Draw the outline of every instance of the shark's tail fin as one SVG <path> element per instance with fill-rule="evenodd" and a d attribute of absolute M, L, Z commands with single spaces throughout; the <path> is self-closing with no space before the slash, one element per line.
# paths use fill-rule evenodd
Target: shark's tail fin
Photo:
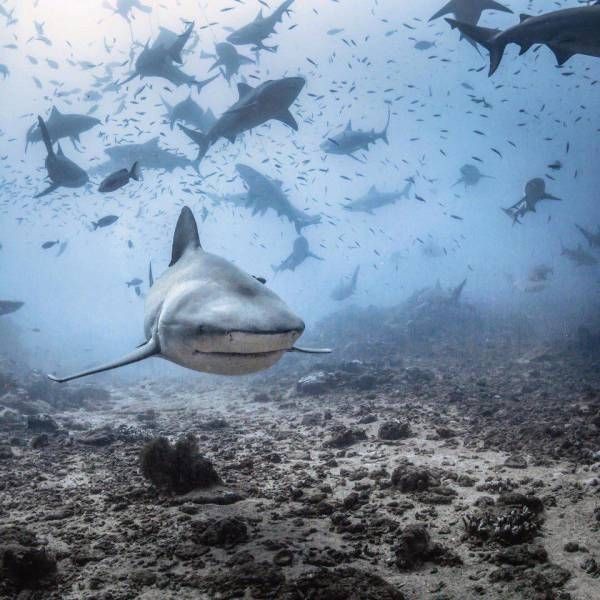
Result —
<path fill-rule="evenodd" d="M 495 10 L 500 12 L 511 13 L 512 15 L 513 11 L 511 9 L 499 3 L 494 0 L 484 0 L 483 7 L 487 10 Z"/>
<path fill-rule="evenodd" d="M 52 145 L 51 139 L 47 128 L 45 123 L 41 116 L 38 116 L 38 123 L 47 152 L 49 156 L 54 156 L 54 151 Z"/>
<path fill-rule="evenodd" d="M 192 85 L 196 87 L 196 88 L 199 94 L 203 88 L 219 77 L 219 73 L 205 80 L 198 81 L 194 81 L 193 80 Z"/>
<path fill-rule="evenodd" d="M 391 116 L 391 108 L 388 104 L 388 113 L 386 125 L 379 135 L 380 138 L 388 145 L 389 145 L 389 141 L 388 136 L 387 137 Z"/>
<path fill-rule="evenodd" d="M 141 169 L 137 160 L 133 165 L 130 171 L 130 177 L 134 179 L 136 181 L 140 181 L 141 175 Z"/>
<path fill-rule="evenodd" d="M 138 3 L 136 6 L 140 11 L 148 14 L 152 12 L 152 7 Z"/>
<path fill-rule="evenodd" d="M 446 4 L 432 16 L 429 20 L 430 22 L 443 16 L 454 12 L 455 4 L 455 0 L 451 0 Z"/>
<path fill-rule="evenodd" d="M 489 76 L 493 75 L 497 69 L 502 59 L 506 46 L 506 41 L 500 38 L 500 30 L 481 27 L 458 21 L 454 19 L 446 18 L 446 21 L 450 24 L 453 29 L 458 28 L 461 33 L 480 44 L 488 50 L 490 54 L 490 63 Z"/>
<path fill-rule="evenodd" d="M 283 15 L 285 14 L 289 16 L 291 12 L 290 7 L 294 1 L 295 0 L 285 0 L 281 6 L 276 10 L 276 21 L 282 21 Z"/>
<path fill-rule="evenodd" d="M 192 163 L 194 167 L 198 172 L 199 169 L 199 164 L 206 154 L 210 146 L 210 141 L 209 137 L 201 132 L 190 129 L 178 123 L 179 128 L 194 142 L 197 144 L 199 149 L 197 158 Z"/>
<path fill-rule="evenodd" d="M 103 372 L 141 361 L 152 356 L 160 354 L 160 349 L 157 339 L 151 338 L 147 343 L 121 359 L 77 374 L 65 377 L 58 377 L 48 374 L 48 378 L 54 381 L 62 383 L 97 373 Z"/>

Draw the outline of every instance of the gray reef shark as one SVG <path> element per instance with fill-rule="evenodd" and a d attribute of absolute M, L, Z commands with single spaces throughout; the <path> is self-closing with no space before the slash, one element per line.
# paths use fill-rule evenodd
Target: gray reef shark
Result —
<path fill-rule="evenodd" d="M 586 239 L 590 247 L 594 248 L 600 248 L 600 224 L 596 229 L 596 233 L 592 232 L 581 226 L 577 224 L 575 224 L 576 227 L 580 232 Z"/>
<path fill-rule="evenodd" d="M 38 116 L 38 122 L 41 133 L 47 152 L 45 164 L 51 184 L 48 188 L 34 196 L 35 199 L 47 195 L 60 187 L 77 188 L 84 186 L 88 181 L 88 176 L 85 171 L 63 154 L 61 147 L 59 142 L 57 151 L 55 152 L 46 126 L 41 116 Z"/>
<path fill-rule="evenodd" d="M 344 209 L 353 212 L 363 212 L 374 215 L 373 211 L 386 205 L 393 204 L 401 198 L 408 199 L 414 181 L 411 177 L 407 182 L 405 186 L 402 190 L 395 192 L 381 192 L 373 185 L 369 190 L 367 194 L 343 206 Z"/>
<path fill-rule="evenodd" d="M 486 175 L 482 173 L 476 165 L 470 164 L 464 164 L 460 170 L 461 174 L 461 178 L 453 185 L 455 186 L 463 182 L 465 188 L 477 185 L 482 178 L 493 178 L 492 176 Z"/>
<path fill-rule="evenodd" d="M 493 75 L 499 66 L 507 45 L 513 43 L 520 46 L 520 56 L 536 44 L 546 45 L 554 54 L 558 65 L 562 65 L 574 55 L 579 54 L 600 58 L 600 4 L 558 10 L 538 16 L 520 14 L 520 23 L 503 31 L 502 30 L 480 27 L 453 19 L 445 19 L 451 26 L 478 43 L 490 52 L 490 63 L 489 76 Z"/>
<path fill-rule="evenodd" d="M 352 276 L 349 281 L 341 280 L 332 292 L 330 296 L 333 300 L 338 301 L 342 301 L 348 298 L 354 294 L 356 290 L 358 277 L 360 266 L 357 266 L 354 271 Z"/>
<path fill-rule="evenodd" d="M 261 9 L 254 21 L 233 32 L 227 37 L 227 41 L 235 45 L 247 45 L 252 44 L 258 49 L 267 50 L 273 52 L 277 50 L 277 46 L 268 47 L 263 44 L 264 40 L 274 33 L 276 24 L 282 21 L 284 14 L 289 14 L 289 10 L 294 0 L 285 0 L 271 15 L 264 17 Z"/>
<path fill-rule="evenodd" d="M 327 138 L 320 146 L 323 151 L 328 154 L 347 155 L 358 160 L 353 154 L 359 150 L 368 150 L 370 145 L 380 139 L 389 145 L 387 134 L 390 122 L 391 111 L 388 107 L 388 115 L 386 125 L 382 131 L 376 133 L 374 129 L 370 131 L 352 130 L 352 121 L 349 121 L 344 131 L 334 136 Z"/>
<path fill-rule="evenodd" d="M 209 72 L 216 68 L 223 68 L 224 70 L 223 74 L 228 83 L 232 79 L 230 78 L 238 73 L 240 68 L 242 65 L 253 64 L 255 61 L 238 53 L 236 47 L 225 42 L 215 44 L 216 59 L 217 58 L 216 62 L 210 67 Z M 209 55 L 204 55 L 208 57 Z"/>
<path fill-rule="evenodd" d="M 76 143 L 80 142 L 80 135 L 98 125 L 102 123 L 99 119 L 85 115 L 73 114 L 63 114 L 55 107 L 53 107 L 50 116 L 46 122 L 46 126 L 48 130 L 51 142 L 55 143 L 63 138 L 69 138 L 73 144 L 74 147 L 78 150 Z M 29 144 L 42 141 L 42 133 L 39 124 L 35 123 L 28 131 L 26 135 L 26 144 L 25 151 L 27 151 Z"/>
<path fill-rule="evenodd" d="M 154 356 L 158 356 L 195 371 L 226 375 L 239 375 L 257 372 L 271 367 L 287 352 L 325 353 L 331 351 L 296 348 L 294 344 L 304 331 L 305 325 L 278 296 L 255 278 L 247 274 L 223 258 L 204 251 L 200 242 L 196 222 L 190 208 L 183 207 L 175 231 L 169 268 L 161 277 L 155 280 L 146 297 L 144 327 L 146 341 L 137 350 L 117 361 L 67 377 L 48 376 L 54 381 L 63 382 L 135 363 Z"/>
<path fill-rule="evenodd" d="M 238 84 L 239 99 L 236 103 L 223 113 L 206 134 L 198 131 L 191 130 L 179 124 L 180 129 L 193 141 L 198 145 L 199 150 L 196 162 L 199 163 L 213 144 L 222 137 L 233 143 L 240 134 L 263 124 L 272 119 L 281 121 L 297 132 L 298 125 L 289 109 L 297 98 L 305 84 L 305 80 L 300 77 L 289 77 L 277 80 L 267 80 L 255 88 L 243 83 Z"/>
<path fill-rule="evenodd" d="M 294 242 L 292 253 L 283 261 L 278 265 L 273 265 L 272 268 L 275 273 L 287 270 L 293 271 L 304 262 L 307 258 L 313 258 L 317 260 L 323 261 L 324 259 L 311 252 L 309 246 L 308 240 L 302 236 L 299 236 Z"/>
<path fill-rule="evenodd" d="M 563 245 L 561 249 L 561 255 L 574 262 L 576 266 L 594 266 L 598 264 L 598 259 L 584 250 L 580 244 L 575 248 L 570 248 Z"/>
<path fill-rule="evenodd" d="M 193 28 L 192 22 L 185 32 L 169 43 L 165 43 L 157 40 L 151 48 L 147 43 L 137 59 L 133 73 L 123 81 L 117 84 L 121 86 L 138 77 L 142 79 L 146 77 L 156 77 L 165 79 L 177 87 L 182 85 L 195 86 L 199 92 L 207 85 L 218 77 L 217 75 L 202 81 L 196 80 L 194 76 L 186 74 L 173 63 L 182 63 L 181 52 L 190 35 Z M 170 33 L 168 30 L 162 30 L 168 32 L 163 37 Z"/>
<path fill-rule="evenodd" d="M 10 314 L 15 312 L 21 308 L 24 304 L 24 302 L 14 301 L 0 300 L 0 316 Z"/>
<path fill-rule="evenodd" d="M 96 166 L 89 171 L 91 175 L 106 175 L 122 167 L 137 162 L 142 169 L 151 170 L 164 170 L 171 173 L 178 168 L 184 169 L 190 166 L 194 167 L 194 163 L 185 157 L 161 148 L 158 144 L 159 138 L 155 137 L 142 144 L 122 144 L 106 148 L 105 152 L 110 159 Z"/>
<path fill-rule="evenodd" d="M 525 196 L 511 207 L 502 209 L 506 214 L 512 218 L 514 223 L 520 223 L 519 219 L 529 212 L 536 212 L 536 208 L 538 203 L 544 200 L 559 201 L 563 200 L 546 191 L 545 182 L 542 178 L 535 178 L 527 182 L 525 189 Z"/>
<path fill-rule="evenodd" d="M 173 129 L 175 123 L 180 121 L 205 133 L 212 127 L 217 120 L 212 111 L 208 108 L 205 112 L 190 96 L 173 106 L 169 105 L 161 96 L 161 99 L 167 110 L 170 123 L 170 128 Z"/>
<path fill-rule="evenodd" d="M 309 215 L 293 206 L 283 189 L 282 181 L 272 179 L 246 165 L 236 164 L 236 170 L 243 180 L 247 190 L 248 199 L 247 206 L 252 208 L 253 215 L 259 214 L 263 215 L 270 208 L 277 212 L 278 216 L 285 216 L 295 227 L 299 234 L 304 227 L 320 223 L 321 219 L 319 215 Z"/>

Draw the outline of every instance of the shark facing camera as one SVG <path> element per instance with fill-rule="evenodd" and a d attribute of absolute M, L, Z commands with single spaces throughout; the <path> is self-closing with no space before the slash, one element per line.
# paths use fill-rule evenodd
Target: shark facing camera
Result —
<path fill-rule="evenodd" d="M 173 239 L 171 261 L 166 272 L 152 284 L 146 300 L 144 326 L 146 342 L 132 353 L 114 362 L 66 377 L 48 376 L 54 381 L 65 382 L 139 362 L 155 355 L 195 371 L 223 375 L 242 375 L 258 372 L 273 366 L 287 352 L 323 354 L 332 350 L 301 348 L 294 345 L 304 331 L 305 323 L 289 309 L 286 304 L 259 279 L 247 274 L 223 258 L 204 251 L 201 245 L 196 222 L 191 210 L 184 206 L 179 217 Z"/>

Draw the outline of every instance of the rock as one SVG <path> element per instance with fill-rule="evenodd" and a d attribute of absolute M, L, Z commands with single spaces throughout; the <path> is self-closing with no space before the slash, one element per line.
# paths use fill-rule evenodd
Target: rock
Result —
<path fill-rule="evenodd" d="M 580 548 L 579 544 L 576 542 L 568 542 L 564 544 L 563 549 L 565 552 L 572 553 L 577 552 L 581 549 Z"/>
<path fill-rule="evenodd" d="M 11 430 L 22 425 L 24 421 L 23 417 L 15 410 L 4 406 L 0 406 L 0 428 L 7 429 Z"/>
<path fill-rule="evenodd" d="M 2 576 L 18 589 L 36 589 L 50 584 L 57 570 L 56 559 L 44 549 L 40 547 L 34 534 L 24 528 L 16 527 L 5 527 L 0 530 L 0 572 Z"/>
<path fill-rule="evenodd" d="M 507 468 L 520 469 L 526 469 L 528 465 L 527 460 L 521 455 L 515 454 L 510 456 L 505 460 L 504 464 Z"/>
<path fill-rule="evenodd" d="M 325 442 L 324 446 L 326 447 L 339 449 L 348 447 L 358 442 L 367 440 L 367 437 L 365 431 L 361 429 L 352 429 L 342 426 L 335 430 L 330 439 Z"/>
<path fill-rule="evenodd" d="M 302 378 L 297 382 L 296 387 L 298 393 L 303 395 L 318 396 L 322 395 L 331 389 L 331 381 L 326 372 L 320 371 L 308 375 Z"/>
<path fill-rule="evenodd" d="M 440 544 L 432 542 L 429 533 L 424 525 L 418 524 L 411 524 L 402 529 L 392 549 L 395 555 L 396 566 L 401 570 L 408 570 L 427 562 L 431 561 L 444 566 L 456 566 L 462 564 L 462 560 L 455 554 L 445 548 Z"/>
<path fill-rule="evenodd" d="M 116 439 L 111 427 L 109 425 L 101 428 L 91 430 L 77 437 L 77 441 L 82 444 L 91 446 L 100 447 L 112 444 Z"/>
<path fill-rule="evenodd" d="M 225 429 L 229 427 L 229 423 L 223 418 L 215 418 L 207 421 L 203 423 L 198 424 L 198 429 L 206 431 L 215 431 Z"/>
<path fill-rule="evenodd" d="M 351 567 L 343 567 L 334 569 L 320 569 L 316 572 L 306 573 L 286 585 L 281 593 L 277 598 L 281 600 L 304 600 L 310 598 L 310 600 L 404 600 L 404 595 L 393 586 L 377 575 Z"/>
<path fill-rule="evenodd" d="M 248 530 L 244 521 L 236 517 L 227 517 L 215 521 L 199 522 L 193 523 L 194 531 L 194 541 L 207 546 L 226 547 L 230 547 L 248 542 Z"/>
<path fill-rule="evenodd" d="M 401 493 L 420 492 L 427 490 L 431 487 L 440 485 L 440 481 L 430 470 L 425 467 L 418 467 L 406 461 L 395 468 L 392 474 L 391 481 L 392 486 L 398 489 Z"/>
<path fill-rule="evenodd" d="M 0 460 L 6 460 L 14 458 L 14 454 L 10 445 L 6 444 L 0 444 Z"/>
<path fill-rule="evenodd" d="M 38 433 L 53 433 L 59 430 L 59 427 L 55 420 L 49 415 L 31 415 L 27 417 L 27 427 L 31 432 Z"/>
<path fill-rule="evenodd" d="M 148 569 L 134 569 L 129 575 L 129 580 L 137 587 L 141 587 L 152 586 L 156 582 L 157 576 L 154 572 Z"/>
<path fill-rule="evenodd" d="M 41 433 L 33 438 L 31 441 L 31 447 L 34 449 L 40 449 L 49 445 L 50 439 L 47 433 Z"/>
<path fill-rule="evenodd" d="M 157 488 L 172 491 L 179 494 L 183 494 L 198 488 L 206 488 L 221 482 L 211 462 L 199 454 L 197 439 L 192 435 L 179 439 L 173 447 L 166 438 L 159 437 L 147 443 L 143 448 L 140 454 L 141 473 L 154 484 Z"/>
<path fill-rule="evenodd" d="M 412 432 L 408 422 L 388 421 L 381 424 L 378 431 L 378 438 L 384 440 L 396 440 L 405 439 L 411 436 Z"/>
<path fill-rule="evenodd" d="M 494 562 L 501 564 L 507 564 L 515 566 L 523 566 L 531 567 L 535 565 L 547 562 L 548 558 L 547 552 L 542 546 L 530 544 L 520 544 L 500 550 L 493 557 Z"/>

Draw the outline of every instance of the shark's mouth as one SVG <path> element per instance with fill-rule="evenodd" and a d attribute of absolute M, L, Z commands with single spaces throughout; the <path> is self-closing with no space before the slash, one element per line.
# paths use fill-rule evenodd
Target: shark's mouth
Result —
<path fill-rule="evenodd" d="M 250 358 L 249 359 L 264 357 L 273 355 L 280 354 L 287 351 L 286 349 L 274 350 L 270 351 L 258 352 L 249 352 L 245 353 L 237 352 L 206 352 L 195 349 L 194 351 L 194 355 L 216 356 L 221 357 Z"/>

